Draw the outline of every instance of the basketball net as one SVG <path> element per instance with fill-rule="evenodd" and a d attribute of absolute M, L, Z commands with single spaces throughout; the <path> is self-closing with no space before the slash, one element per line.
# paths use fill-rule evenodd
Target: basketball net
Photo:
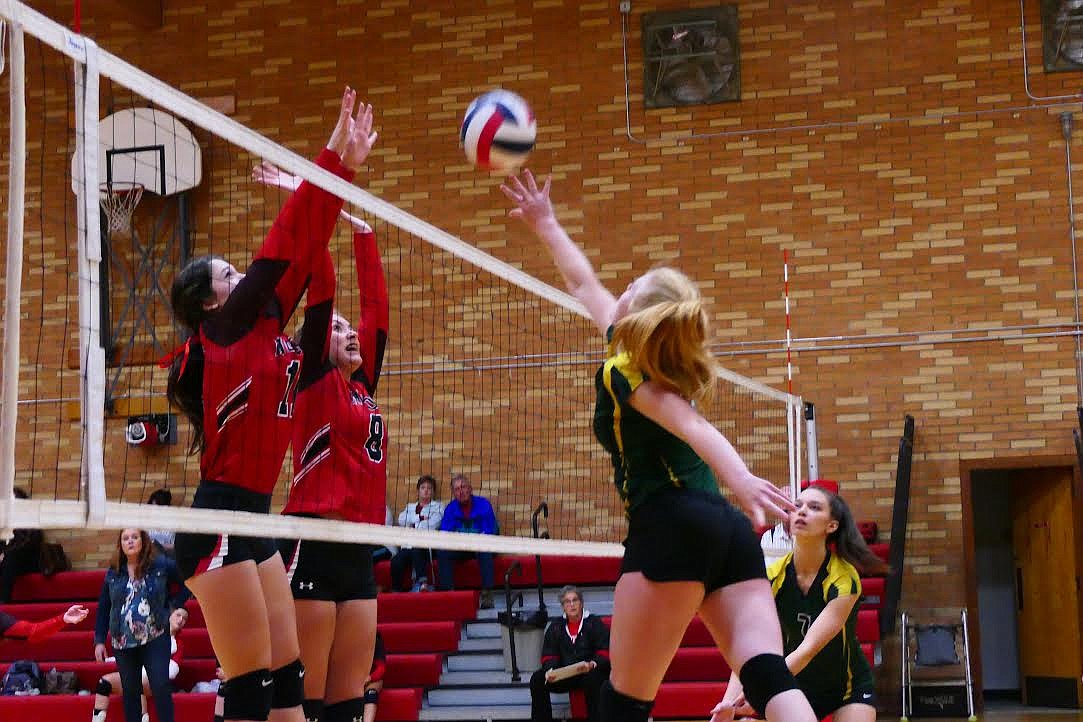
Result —
<path fill-rule="evenodd" d="M 131 182 L 100 183 L 100 205 L 107 217 L 108 231 L 110 235 L 115 233 L 130 234 L 131 228 L 131 218 L 135 208 L 142 196 L 144 189 L 142 184 Z"/>

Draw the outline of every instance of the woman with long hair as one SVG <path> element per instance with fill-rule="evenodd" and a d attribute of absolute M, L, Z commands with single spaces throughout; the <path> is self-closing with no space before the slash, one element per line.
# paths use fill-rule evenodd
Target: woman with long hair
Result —
<path fill-rule="evenodd" d="M 606 360 L 596 375 L 595 436 L 613 459 L 615 484 L 630 520 L 625 555 L 615 593 L 610 644 L 611 674 L 601 693 L 599 714 L 603 722 L 646 722 L 658 689 L 691 619 L 698 613 L 732 667 L 738 670 L 752 704 L 772 722 L 814 722 L 812 711 L 784 663 L 780 627 L 773 610 L 763 555 L 753 526 L 764 527 L 769 517 L 784 517 L 793 505 L 775 485 L 752 474 L 730 442 L 696 410 L 710 399 L 716 383 L 716 362 L 707 348 L 707 315 L 697 287 L 683 274 L 671 268 L 656 268 L 635 279 L 618 299 L 597 278 L 589 261 L 558 222 L 550 198 L 550 178 L 539 188 L 531 172 L 525 171 L 500 187 L 515 206 L 509 215 L 522 220 L 547 247 L 570 292 L 583 304 L 608 344 Z M 719 492 L 719 480 L 731 489 L 754 523 L 727 503 Z"/>
<path fill-rule="evenodd" d="M 374 398 L 380 374 L 388 333 L 389 308 L 384 273 L 373 230 L 363 221 L 343 212 L 353 231 L 353 243 L 361 310 L 356 329 L 334 309 L 335 268 L 326 248 L 316 260 L 301 329 L 296 340 L 303 353 L 296 400 L 293 451 L 294 474 L 284 514 L 380 524 L 385 516 L 387 437 L 385 421 Z M 376 631 L 377 595 L 371 545 L 307 540 L 281 540 L 280 549 L 295 602 L 298 628 L 305 630 L 299 645 L 306 671 L 303 704 L 307 721 L 352 722 L 363 717 L 366 674 L 372 663 Z M 298 187 L 297 179 L 266 163 L 253 170 L 256 181 L 292 190 Z"/>
<path fill-rule="evenodd" d="M 794 544 L 794 551 L 770 566 L 768 574 L 782 628 L 787 666 L 810 701 L 818 720 L 830 714 L 836 722 L 876 722 L 875 687 L 871 669 L 856 636 L 858 604 L 861 594 L 860 575 L 882 575 L 888 573 L 888 566 L 866 546 L 847 503 L 839 496 L 823 486 L 812 484 L 801 492 L 787 522 Z M 734 675 L 719 706 L 714 710 L 719 719 L 732 719 L 732 714 L 752 716 L 753 712 L 746 702 L 740 680 Z"/>
<path fill-rule="evenodd" d="M 141 705 L 144 669 L 160 722 L 173 722 L 173 705 L 169 666 L 171 653 L 170 616 L 174 609 L 182 607 L 188 596 L 176 566 L 168 557 L 156 553 L 147 532 L 141 529 L 124 529 L 119 533 L 113 558 L 104 580 L 97 609 L 94 655 L 97 662 L 106 661 L 106 634 L 110 637 L 118 670 L 126 722 L 145 722 Z M 113 687 L 102 678 L 96 692 L 107 699 Z M 102 710 L 93 713 L 94 722 L 104 720 L 106 712 Z"/>
<path fill-rule="evenodd" d="M 221 258 L 203 257 L 190 262 L 176 277 L 170 295 L 175 318 L 193 334 L 170 363 L 168 398 L 189 417 L 194 429 L 193 450 L 199 450 L 201 479 L 192 507 L 269 513 L 271 498 L 292 433 L 295 397 L 302 359 L 301 351 L 283 331 L 309 281 L 315 260 L 325 251 L 343 200 L 310 184 L 303 182 L 279 213 L 246 275 Z M 177 533 L 175 549 L 178 562 L 190 588 L 199 599 L 214 648 L 226 677 L 225 720 L 302 720 L 304 670 L 300 660 L 294 603 L 275 541 L 263 537 Z M 374 143 L 371 106 L 361 104 L 354 115 L 355 92 L 346 88 L 335 130 L 315 163 L 344 179 L 351 181 Z"/>

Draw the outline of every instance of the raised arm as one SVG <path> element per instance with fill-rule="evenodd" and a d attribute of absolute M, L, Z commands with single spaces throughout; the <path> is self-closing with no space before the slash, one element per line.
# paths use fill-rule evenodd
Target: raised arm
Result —
<path fill-rule="evenodd" d="M 336 284 L 333 260 L 328 249 L 323 248 L 314 263 L 311 283 L 308 289 L 304 319 L 300 334 L 299 344 L 303 352 L 298 389 L 302 391 L 316 381 L 330 368 L 329 359 L 330 338 L 333 315 L 333 301 Z"/>
<path fill-rule="evenodd" d="M 757 530 L 762 531 L 771 518 L 785 518 L 795 506 L 787 495 L 769 481 L 755 476 L 726 437 L 704 418 L 681 396 L 650 381 L 643 381 L 629 397 L 632 407 L 687 443 L 712 469 L 721 482 L 733 491 Z"/>
<path fill-rule="evenodd" d="M 277 299 L 280 328 L 284 329 L 309 281 L 312 265 L 321 247 L 326 247 L 343 200 L 307 182 L 302 182 L 283 206 L 248 271 L 225 304 L 221 323 L 226 324 L 225 336 L 234 336 L 252 326 L 273 298 Z M 355 117 L 353 113 L 356 95 L 349 87 L 344 93 L 338 121 L 327 146 L 316 159 L 316 164 L 346 180 L 351 180 L 367 156 L 377 135 L 371 132 L 372 107 L 361 103 Z"/>
<path fill-rule="evenodd" d="M 374 232 L 363 221 L 350 217 L 354 228 L 354 252 L 360 298 L 360 315 L 357 330 L 362 363 L 352 377 L 365 385 L 370 395 L 375 394 L 380 374 L 388 336 L 389 318 L 388 291 L 384 272 Z"/>
<path fill-rule="evenodd" d="M 500 188 L 517 206 L 508 213 L 512 217 L 521 219 L 547 247 L 570 292 L 587 309 L 599 330 L 604 335 L 612 322 L 617 301 L 598 279 L 588 259 L 582 251 L 572 240 L 556 218 L 550 198 L 551 177 L 547 177 L 543 186 L 539 189 L 533 176 L 529 170 L 523 170 L 522 179 L 513 175 Z"/>

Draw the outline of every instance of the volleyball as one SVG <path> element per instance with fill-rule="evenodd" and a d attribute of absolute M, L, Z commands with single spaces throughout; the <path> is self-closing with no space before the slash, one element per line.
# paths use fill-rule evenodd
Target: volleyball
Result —
<path fill-rule="evenodd" d="M 536 135 L 536 121 L 532 110 L 523 98 L 509 91 L 495 90 L 479 96 L 468 106 L 461 126 L 460 139 L 467 158 L 471 164 L 482 169 L 501 172 L 511 172 L 521 166 L 534 146 Z"/>

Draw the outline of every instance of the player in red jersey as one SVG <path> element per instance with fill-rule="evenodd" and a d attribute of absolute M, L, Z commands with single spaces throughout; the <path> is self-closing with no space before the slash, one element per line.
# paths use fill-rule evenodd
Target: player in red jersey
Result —
<path fill-rule="evenodd" d="M 201 481 L 192 506 L 266 513 L 292 431 L 295 395 L 301 367 L 301 350 L 282 332 L 308 283 L 314 262 L 326 249 L 342 200 L 306 182 L 283 207 L 247 274 L 240 274 L 225 259 L 203 257 L 188 264 L 174 280 L 171 297 L 175 317 L 194 334 L 170 363 L 168 394 L 171 402 L 187 414 L 194 427 L 193 449 L 201 451 Z M 189 587 L 201 603 L 210 637 L 227 679 L 224 719 L 302 721 L 304 670 L 300 662 L 294 607 L 284 568 L 272 539 L 185 533 L 176 535 L 176 558 Z M 375 142 L 371 107 L 361 103 L 355 116 L 356 93 L 346 88 L 337 125 L 316 164 L 350 181 Z"/>
<path fill-rule="evenodd" d="M 335 270 L 330 254 L 325 250 L 315 264 L 302 327 L 297 342 L 304 354 L 296 402 L 293 449 L 294 476 L 284 513 L 380 524 L 385 516 L 387 437 L 384 420 L 374 399 L 388 334 L 388 296 L 382 265 L 373 230 L 363 221 L 343 212 L 353 229 L 354 254 L 361 298 L 361 314 L 356 332 L 345 318 L 334 312 Z M 372 664 L 376 630 L 376 591 L 371 545 L 302 540 L 283 540 L 279 543 L 297 610 L 297 626 L 305 631 L 301 641 L 301 659 L 306 668 L 304 711 L 309 721 L 350 722 L 364 716 L 365 672 Z M 298 179 L 266 163 L 252 172 L 257 181 L 291 190 L 298 188 Z"/>

